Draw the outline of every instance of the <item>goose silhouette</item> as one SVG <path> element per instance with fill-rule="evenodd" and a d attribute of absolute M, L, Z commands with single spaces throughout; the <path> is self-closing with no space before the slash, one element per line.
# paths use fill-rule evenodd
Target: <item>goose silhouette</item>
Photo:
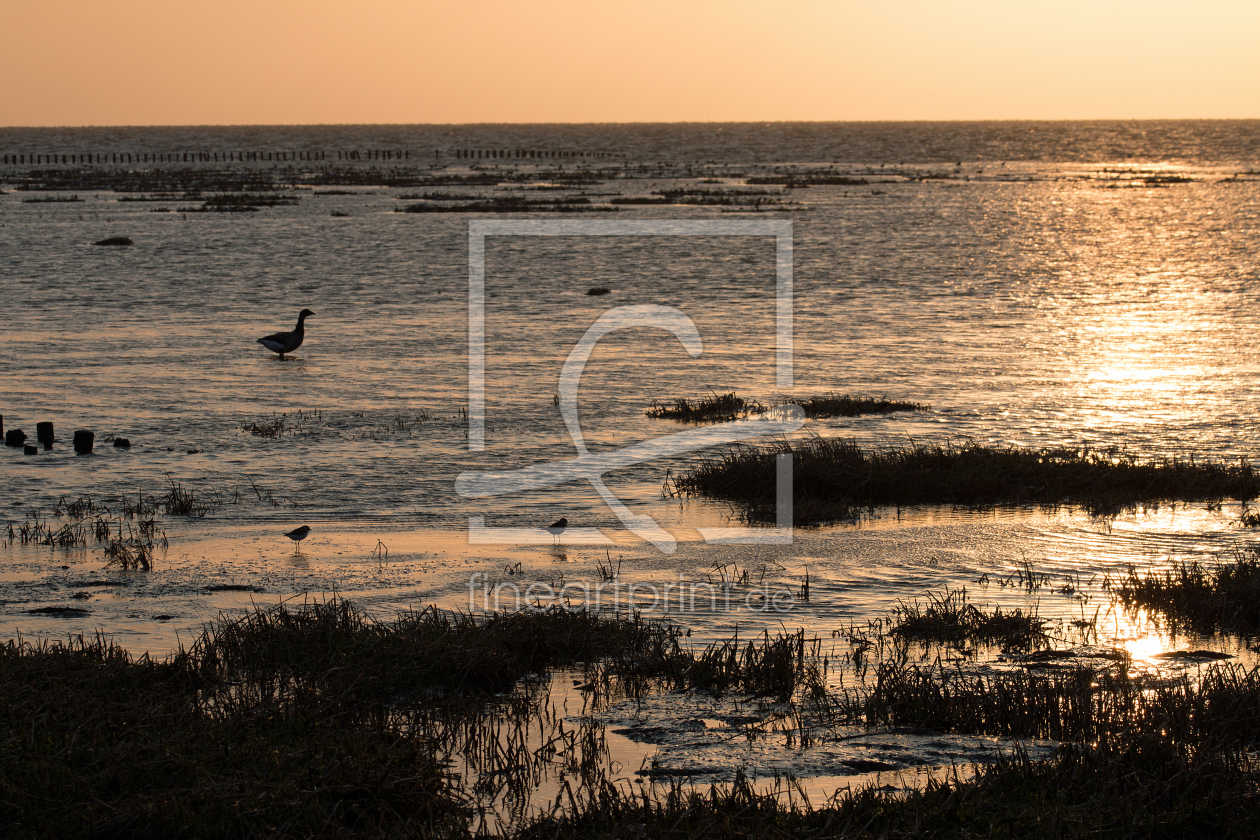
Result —
<path fill-rule="evenodd" d="M 284 360 L 284 355 L 296 351 L 304 341 L 304 320 L 315 313 L 308 309 L 303 309 L 299 314 L 297 325 L 291 332 L 279 332 L 259 339 L 256 341 L 271 351 L 279 354 L 280 360 Z"/>

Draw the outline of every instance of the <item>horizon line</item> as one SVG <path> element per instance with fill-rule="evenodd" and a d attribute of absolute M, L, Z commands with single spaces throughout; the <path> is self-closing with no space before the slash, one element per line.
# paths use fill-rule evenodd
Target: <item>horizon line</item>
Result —
<path fill-rule="evenodd" d="M 0 125 L 0 130 L 63 129 L 190 128 L 302 128 L 373 127 L 485 127 L 512 126 L 528 127 L 547 126 L 638 126 L 661 125 L 763 125 L 899 124 L 1022 123 L 1118 123 L 1201 122 L 1260 122 L 1258 117 L 1141 117 L 1035 118 L 908 119 L 787 120 L 755 120 L 637 121 L 507 122 L 497 121 L 469 122 L 365 122 L 293 123 L 112 123 L 25 125 Z"/>

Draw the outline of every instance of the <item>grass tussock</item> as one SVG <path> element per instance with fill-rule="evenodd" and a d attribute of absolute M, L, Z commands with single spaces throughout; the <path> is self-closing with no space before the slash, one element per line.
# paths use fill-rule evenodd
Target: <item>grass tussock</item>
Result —
<path fill-rule="evenodd" d="M 111 519 L 109 506 L 84 498 L 67 503 L 63 497 L 52 512 L 58 517 L 68 517 L 72 520 L 54 528 L 38 511 L 27 515 L 22 525 L 15 529 L 12 523 L 8 523 L 0 545 L 43 545 L 55 548 L 85 547 L 92 541 L 104 545 L 103 552 L 108 566 L 119 566 L 124 569 L 151 570 L 156 551 L 169 549 L 169 541 L 154 519 L 143 519 L 134 524 L 125 520 L 134 516 L 134 510 Z M 87 517 L 94 513 L 90 522 Z"/>
<path fill-rule="evenodd" d="M 733 639 L 713 643 L 696 657 L 689 670 L 689 682 L 691 687 L 707 690 L 716 696 L 735 691 L 757 697 L 772 697 L 781 703 L 791 699 L 805 674 L 807 648 L 812 656 L 817 654 L 817 642 L 807 642 L 804 630 L 772 637 L 765 631 L 759 644 L 755 638 L 741 647 L 737 634 Z"/>
<path fill-rule="evenodd" d="M 508 195 L 504 196 L 492 196 L 465 203 L 446 201 L 423 202 L 396 209 L 395 212 L 410 213 L 529 213 L 542 212 L 565 213 L 600 212 L 616 212 L 618 208 L 604 205 L 593 205 L 588 198 L 573 196 L 554 199 L 533 199 L 520 196 Z"/>
<path fill-rule="evenodd" d="M 856 442 L 835 438 L 813 438 L 803 441 L 783 441 L 767 447 L 735 446 L 705 461 L 689 472 L 672 478 L 668 491 L 675 495 L 711 497 L 735 502 L 744 520 L 774 522 L 776 517 L 777 455 L 793 455 L 794 518 L 798 525 L 856 518 L 875 508 L 920 505 L 950 505 L 966 507 L 1081 505 L 1095 515 L 1113 514 L 1138 505 L 1164 502 L 1255 498 L 1260 492 L 1260 478 L 1248 463 L 1230 464 L 1186 458 L 1167 458 L 1143 463 L 1124 451 L 1059 448 L 990 447 L 975 443 L 936 445 L 915 444 L 908 447 L 864 450 Z"/>
<path fill-rule="evenodd" d="M 104 551 L 107 567 L 118 566 L 125 569 L 151 570 L 155 556 L 158 550 L 165 552 L 169 547 L 169 541 L 163 531 L 157 527 L 155 519 L 141 520 L 134 526 L 130 523 L 125 523 L 127 534 L 123 534 L 124 523 L 119 519 L 116 534 L 111 533 L 107 523 L 98 520 L 98 538 L 106 544 Z M 105 524 L 105 529 L 100 529 L 100 524 Z"/>
<path fill-rule="evenodd" d="M 645 413 L 649 417 L 655 419 L 671 419 L 689 423 L 723 422 L 745 418 L 753 414 L 765 413 L 765 406 L 755 401 L 739 397 L 734 391 L 724 394 L 715 394 L 695 400 L 679 398 L 668 404 L 655 400 Z"/>
<path fill-rule="evenodd" d="M 205 498 L 200 498 L 194 490 L 186 490 L 180 485 L 174 485 L 166 494 L 158 499 L 159 508 L 165 513 L 170 515 L 203 517 L 212 509 L 213 504 Z"/>
<path fill-rule="evenodd" d="M 894 607 L 890 619 L 878 619 L 837 634 L 847 642 L 852 684 L 829 691 L 823 711 L 832 724 L 901 727 L 1002 737 L 1043 738 L 1110 749 L 1126 754 L 1172 755 L 1177 761 L 1197 761 L 1228 754 L 1236 759 L 1260 741 L 1260 668 L 1225 664 L 1172 676 L 1136 670 L 1126 650 L 1088 649 L 1089 656 L 1078 658 L 1068 651 L 1010 656 L 1004 667 L 940 659 L 912 661 L 907 642 L 912 638 L 940 641 L 963 638 L 970 629 L 1007 623 L 1000 608 L 987 613 L 969 604 L 960 590 L 917 604 Z M 1024 650 L 1043 647 L 1048 640 L 1040 620 L 1011 622 L 1034 633 Z"/>
<path fill-rule="evenodd" d="M 998 606 L 989 613 L 968 602 L 965 589 L 947 591 L 944 595 L 929 593 L 924 602 L 899 603 L 893 610 L 892 633 L 912 640 L 950 644 L 958 646 L 968 644 L 999 645 L 1005 650 L 1026 650 L 1048 647 L 1050 639 L 1045 629 L 1046 622 L 1033 612 L 1025 613 L 1018 608 L 1013 612 L 1005 612 Z"/>
<path fill-rule="evenodd" d="M 82 519 L 88 516 L 99 512 L 108 515 L 110 511 L 109 506 L 93 500 L 90 496 L 84 496 L 69 502 L 63 495 L 56 503 L 52 512 L 54 516 L 59 517 L 66 516 L 73 519 Z"/>
<path fill-rule="evenodd" d="M 787 397 L 782 400 L 782 404 L 790 404 L 800 406 L 808 418 L 850 417 L 873 414 L 884 414 L 907 411 L 921 412 L 930 410 L 930 406 L 914 402 L 890 400 L 879 398 L 853 397 L 848 395 L 829 394 L 809 397 Z"/>
<path fill-rule="evenodd" d="M 1141 575 L 1133 566 L 1118 580 L 1105 580 L 1104 585 L 1126 608 L 1155 610 L 1176 626 L 1203 632 L 1224 631 L 1251 634 L 1260 632 L 1260 551 L 1255 548 L 1235 554 L 1233 561 L 1206 565 L 1196 560 L 1176 560 L 1168 570 Z"/>
<path fill-rule="evenodd" d="M 375 622 L 342 598 L 326 602 L 255 611 L 236 621 L 221 623 L 205 633 L 188 652 L 202 670 L 290 675 L 296 679 L 317 679 L 376 699 L 436 688 L 455 693 L 495 693 L 509 690 L 522 675 L 562 665 L 612 658 L 625 670 L 655 671 L 680 653 L 676 630 L 638 620 L 601 618 L 589 613 L 555 609 L 535 612 L 497 613 L 485 618 L 439 611 L 435 607 L 401 614 L 392 623 Z"/>
<path fill-rule="evenodd" d="M 91 529 L 80 522 L 71 522 L 55 527 L 44 518 L 38 510 L 25 515 L 23 523 L 15 528 L 13 523 L 7 523 L 3 539 L 0 544 L 45 545 L 51 547 L 68 548 L 86 545 Z"/>
<path fill-rule="evenodd" d="M 282 436 L 286 428 L 285 418 L 282 416 L 276 416 L 270 420 L 261 422 L 255 421 L 243 426 L 243 430 L 260 437 L 275 438 Z"/>

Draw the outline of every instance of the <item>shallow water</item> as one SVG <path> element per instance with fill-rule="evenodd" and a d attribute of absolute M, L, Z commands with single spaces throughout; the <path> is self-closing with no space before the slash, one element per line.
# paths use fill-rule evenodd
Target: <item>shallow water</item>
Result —
<path fill-rule="evenodd" d="M 485 550 L 452 546 L 477 516 L 489 528 L 537 528 L 561 516 L 623 542 L 627 532 L 592 488 L 580 482 L 490 498 L 465 498 L 453 486 L 461 472 L 512 470 L 573 457 L 574 448 L 556 405 L 561 364 L 588 326 L 612 307 L 648 304 L 675 306 L 693 321 L 704 346 L 695 359 L 661 329 L 624 329 L 601 339 L 582 376 L 577 404 L 586 443 L 598 453 L 679 431 L 679 425 L 643 415 L 651 401 L 731 390 L 770 403 L 781 395 L 838 391 L 928 402 L 930 412 L 807 422 L 797 435 L 844 435 L 869 443 L 970 439 L 994 444 L 1122 446 L 1142 457 L 1183 454 L 1230 459 L 1254 454 L 1257 358 L 1257 125 L 1245 123 L 887 125 L 675 127 L 413 129 L 9 130 L 0 134 L 7 151 L 379 147 L 412 149 L 428 173 L 533 173 L 555 164 L 452 160 L 452 148 L 538 144 L 618 153 L 615 161 L 571 162 L 613 176 L 573 190 L 602 201 L 681 185 L 739 191 L 745 176 L 819 169 L 867 178 L 869 186 L 815 186 L 783 192 L 788 212 L 727 214 L 722 207 L 622 207 L 615 219 L 726 220 L 741 216 L 792 223 L 792 386 L 783 388 L 775 367 L 775 242 L 768 236 L 491 236 L 485 249 L 485 452 L 469 451 L 469 216 L 393 213 L 417 188 L 297 189 L 297 205 L 233 214 L 153 213 L 154 202 L 120 202 L 121 193 L 84 193 L 78 203 L 27 203 L 50 194 L 10 189 L 0 200 L 0 292 L 9 305 L 0 339 L 4 415 L 9 429 L 54 420 L 60 442 L 36 457 L 0 452 L 10 522 L 64 498 L 162 492 L 174 482 L 225 501 L 201 521 L 164 523 L 175 544 L 164 569 L 196 562 L 220 578 L 259 583 L 277 574 L 257 557 L 287 553 L 282 533 L 301 521 L 330 541 L 346 530 L 364 531 L 363 546 L 439 543 L 441 556 L 476 562 Z M 1138 562 L 1168 556 L 1159 526 L 1070 539 L 1016 514 L 1002 556 L 1037 556 L 1049 540 L 1057 562 L 1086 571 L 1114 553 Z M 693 452 L 619 469 L 607 477 L 616 496 L 689 542 L 730 514 L 723 505 L 661 499 L 662 481 L 698 454 Z M 903 547 L 861 574 L 859 610 L 884 603 L 921 552 L 919 531 L 880 521 L 877 539 Z M 303 305 L 314 309 L 305 346 L 282 364 L 253 339 L 288 325 Z M 866 528 L 807 533 L 811 556 L 851 555 L 873 538 Z M 990 539 L 985 518 L 960 517 L 944 539 L 974 554 Z M 57 633 L 68 627 L 24 617 L 29 595 L 4 596 L 6 628 Z M 314 572 L 274 594 L 329 589 L 321 554 L 308 550 Z M 76 458 L 67 444 L 76 427 L 96 430 L 96 455 Z M 279 439 L 254 436 L 243 428 L 281 415 L 289 427 Z M 89 243 L 115 233 L 134 238 L 132 248 L 95 248 Z M 526 183 L 445 191 L 520 195 Z M 70 565 L 101 563 L 91 551 L 70 554 Z M 112 435 L 130 438 L 129 451 L 107 445 Z M 1227 518 L 1208 516 L 1212 528 L 1229 530 Z M 7 167 L 10 182 L 31 167 Z M 399 603 L 416 588 L 398 583 Z M 1192 551 L 1218 552 L 1228 539 Z"/>

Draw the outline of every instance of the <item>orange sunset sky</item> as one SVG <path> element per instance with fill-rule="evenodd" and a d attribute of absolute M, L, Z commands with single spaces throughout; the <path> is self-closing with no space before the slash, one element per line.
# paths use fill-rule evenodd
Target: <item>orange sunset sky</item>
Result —
<path fill-rule="evenodd" d="M 1164 118 L 1260 118 L 1260 3 L 1255 0 L 1087 0 L 891 0 L 856 2 L 841 0 L 637 0 L 628 3 L 579 0 L 422 2 L 415 0 L 218 0 L 205 4 L 156 0 L 0 0 L 0 126 L 262 124 Z"/>

